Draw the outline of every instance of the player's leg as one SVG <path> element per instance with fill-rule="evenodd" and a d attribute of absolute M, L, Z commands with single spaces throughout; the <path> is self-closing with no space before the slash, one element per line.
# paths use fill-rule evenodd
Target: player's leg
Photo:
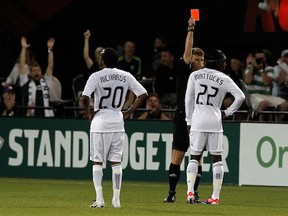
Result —
<path fill-rule="evenodd" d="M 180 166 L 184 157 L 185 153 L 185 152 L 175 149 L 173 149 L 172 154 L 172 160 L 170 164 L 168 174 L 169 172 L 169 192 L 168 196 L 164 199 L 164 202 L 175 202 L 176 200 L 176 195 L 175 197 L 176 191 L 176 187 L 178 183 L 180 176 Z"/>
<path fill-rule="evenodd" d="M 120 195 L 122 183 L 122 168 L 121 163 L 123 151 L 124 133 L 120 132 L 122 133 L 112 133 L 113 135 L 112 143 L 109 152 L 108 156 L 108 160 L 111 162 L 112 172 L 112 186 L 113 192 L 112 203 L 112 207 L 115 208 L 119 208 L 121 207 L 120 202 Z"/>
<path fill-rule="evenodd" d="M 223 179 L 224 173 L 223 163 L 221 159 L 221 155 L 211 155 L 213 162 L 212 168 L 213 176 L 213 190 L 212 195 L 208 199 L 203 201 L 202 203 L 205 204 L 219 204 L 220 191 L 221 191 Z"/>
<path fill-rule="evenodd" d="M 103 144 L 101 141 L 100 134 L 94 133 L 90 133 L 91 138 L 90 141 L 90 160 L 93 161 L 92 173 L 93 183 L 95 191 L 96 197 L 95 201 L 90 205 L 90 207 L 95 208 L 100 208 L 105 206 L 105 202 L 104 202 L 102 186 L 103 174 L 103 170 L 102 166 L 103 160 L 103 156 L 99 150 L 99 147 Z"/>
<path fill-rule="evenodd" d="M 188 204 L 192 204 L 195 203 L 195 194 L 194 187 L 198 170 L 199 162 L 198 163 L 199 157 L 200 156 L 192 155 L 191 154 L 190 160 L 187 166 L 186 172 L 187 184 L 187 202 Z"/>
<path fill-rule="evenodd" d="M 120 202 L 120 194 L 122 183 L 122 167 L 120 163 L 114 163 L 116 164 L 111 163 L 114 164 L 110 167 L 112 167 L 112 186 L 113 192 L 112 203 L 112 207 L 115 208 L 119 208 L 121 207 Z"/>
<path fill-rule="evenodd" d="M 180 178 L 181 171 L 180 170 L 180 166 L 182 162 L 186 152 L 189 147 L 189 137 L 187 129 L 187 125 L 185 119 L 185 115 L 184 115 L 178 111 L 178 112 L 175 113 L 174 124 L 173 142 L 172 159 L 170 164 L 168 173 L 169 175 L 169 191 L 168 195 L 164 200 L 164 202 L 175 202 L 176 198 L 175 193 L 176 195 L 176 189 L 178 182 Z"/>
<path fill-rule="evenodd" d="M 195 202 L 199 203 L 201 202 L 200 200 L 199 191 L 198 193 L 198 188 L 202 175 L 202 171 L 203 157 L 203 153 L 202 153 L 198 166 L 198 171 L 197 173 L 195 182 L 194 187 L 194 192 Z"/>
<path fill-rule="evenodd" d="M 207 149 L 210 152 L 213 165 L 212 164 L 213 182 L 213 190 L 212 194 L 210 198 L 201 202 L 204 204 L 219 204 L 220 191 L 221 191 L 224 174 L 224 169 L 222 160 L 223 144 L 223 133 L 211 133 L 210 138 L 209 136 L 209 141 Z"/>
<path fill-rule="evenodd" d="M 221 189 L 224 175 L 224 169 L 221 155 L 215 155 L 211 156 L 215 159 L 212 160 L 216 162 L 213 162 L 213 168 L 212 166 L 213 172 L 213 192 L 211 197 L 215 199 L 219 199 Z"/>
<path fill-rule="evenodd" d="M 192 131 L 190 133 L 190 159 L 186 169 L 187 187 L 187 203 L 190 204 L 196 203 L 195 196 L 194 185 L 195 187 L 196 178 L 201 157 L 205 144 L 206 137 L 204 133 Z"/>
<path fill-rule="evenodd" d="M 185 152 L 181 151 L 182 150 L 173 149 L 172 154 L 172 161 L 169 168 L 169 179 L 170 191 L 176 191 L 176 187 L 180 177 L 180 166 L 182 162 L 185 155 Z"/>
<path fill-rule="evenodd" d="M 195 198 L 195 202 L 199 203 L 201 202 L 200 199 L 199 193 L 198 191 L 198 187 L 202 176 L 202 172 L 203 156 L 203 152 L 206 151 L 206 146 L 203 151 L 202 152 L 202 153 L 198 167 L 198 171 L 195 182 L 194 186 Z"/>

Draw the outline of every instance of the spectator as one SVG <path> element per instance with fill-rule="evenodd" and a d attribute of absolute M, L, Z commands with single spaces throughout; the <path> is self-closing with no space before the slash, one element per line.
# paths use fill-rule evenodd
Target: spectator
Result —
<path fill-rule="evenodd" d="M 91 35 L 90 30 L 88 30 L 84 32 L 84 42 L 83 55 L 86 65 L 88 69 L 94 71 L 92 72 L 99 70 L 99 65 L 98 61 L 99 61 L 100 54 L 103 50 L 105 48 L 101 47 L 97 47 L 95 50 L 94 55 L 94 61 L 89 55 L 89 40 Z"/>
<path fill-rule="evenodd" d="M 136 50 L 136 46 L 135 42 L 131 40 L 127 40 L 124 44 L 123 55 L 120 56 L 118 61 L 117 68 L 118 68 L 131 73 L 137 80 L 141 80 L 142 78 L 142 62 L 141 58 L 135 55 Z M 135 95 L 130 91 L 129 90 L 126 97 L 127 99 L 123 107 L 123 109 L 129 109 L 129 108 L 136 98 Z"/>
<path fill-rule="evenodd" d="M 155 91 L 158 95 L 160 99 L 160 103 L 166 108 L 175 108 L 176 104 L 177 97 L 176 94 L 176 84 L 177 68 L 173 52 L 170 48 L 167 47 L 161 50 L 161 63 L 157 69 L 155 73 L 155 81 L 154 85 Z"/>
<path fill-rule="evenodd" d="M 16 107 L 16 96 L 15 91 L 12 86 L 7 86 L 9 87 L 4 87 L 2 91 L 2 97 L 0 109 L 1 116 L 19 116 L 19 111 Z"/>
<path fill-rule="evenodd" d="M 272 54 L 269 50 L 265 49 L 259 49 L 261 50 L 256 50 L 254 56 L 251 54 L 248 55 L 246 61 L 246 68 L 244 77 L 244 81 L 247 86 L 247 89 L 249 93 L 253 109 L 256 113 L 260 111 L 268 111 L 272 107 L 277 110 L 282 111 L 288 111 L 288 102 L 283 98 L 271 95 L 271 90 L 272 82 L 274 74 L 274 69 L 271 62 Z M 266 121 L 271 119 L 269 115 L 268 119 L 266 114 L 262 114 L 258 116 L 260 121 Z M 276 115 L 276 121 L 283 121 L 284 115 Z"/>
<path fill-rule="evenodd" d="M 238 87 L 242 90 L 241 79 L 243 82 L 243 75 L 245 72 L 245 64 L 239 57 L 233 56 L 230 60 L 230 67 L 227 72 L 228 76 L 236 83 Z M 224 99 L 223 104 L 223 109 L 225 109 L 227 108 L 233 103 L 234 99 L 233 95 L 229 93 L 227 93 Z M 245 119 L 245 116 L 241 113 L 239 114 L 234 114 L 236 115 L 236 119 L 239 120 Z M 244 101 L 239 109 L 242 110 L 248 110 L 247 104 Z"/>
<path fill-rule="evenodd" d="M 16 61 L 10 73 L 6 79 L 4 83 L 3 81 L 1 86 L 6 87 L 12 86 L 14 91 L 16 95 L 16 104 L 18 104 L 18 105 L 22 103 L 20 95 L 21 95 L 21 90 L 20 79 L 19 74 L 20 76 L 20 53 L 19 56 Z M 36 61 L 34 56 L 32 53 L 31 49 L 27 48 L 25 59 L 25 69 L 29 75 L 29 71 L 32 64 Z"/>
<path fill-rule="evenodd" d="M 62 87 L 61 83 L 58 79 L 58 78 L 54 76 L 54 56 L 53 47 L 55 42 L 54 38 L 50 38 L 47 42 L 48 52 L 48 65 L 46 71 L 44 75 L 44 78 L 49 89 L 49 101 L 53 103 L 57 103 L 61 101 L 62 97 Z"/>
<path fill-rule="evenodd" d="M 23 103 L 21 105 L 29 107 L 27 111 L 26 116 L 53 117 L 54 113 L 50 106 L 49 97 L 50 99 L 50 94 L 61 95 L 61 89 L 54 88 L 56 89 L 49 88 L 48 83 L 52 86 L 53 80 L 47 83 L 45 78 L 42 74 L 42 71 L 40 66 L 37 62 L 30 66 L 30 77 L 28 76 L 28 72 L 25 68 L 25 64 L 26 50 L 31 44 L 27 44 L 27 38 L 22 36 L 21 41 L 22 48 L 20 56 L 20 77 L 21 95 Z M 55 42 L 54 38 L 49 38 L 47 42 L 48 54 L 48 62 L 47 67 L 45 73 L 46 77 L 52 77 L 53 71 L 54 62 L 53 47 Z M 32 107 L 40 107 L 36 109 Z"/>
<path fill-rule="evenodd" d="M 89 54 L 89 41 L 91 34 L 90 30 L 86 30 L 84 33 L 84 38 L 83 57 L 84 58 L 87 68 L 88 72 L 87 73 L 83 73 L 82 83 L 80 88 L 78 89 L 84 89 L 84 87 L 89 77 L 92 73 L 100 70 L 101 69 L 99 66 L 99 60 L 102 50 L 103 52 L 104 47 L 100 46 L 95 49 L 94 55 L 94 59 L 93 61 Z M 88 116 L 85 110 L 84 109 L 82 98 L 80 96 L 76 102 L 76 103 L 79 108 L 83 108 L 83 109 L 80 109 L 77 113 L 77 117 L 84 118 L 88 118 Z M 93 95 L 90 100 L 91 108 L 93 105 Z M 79 97 L 82 93 L 82 91 L 78 92 Z"/>
<path fill-rule="evenodd" d="M 103 50 L 104 48 L 100 46 L 95 49 L 94 55 L 94 59 L 93 61 L 89 54 L 89 40 L 91 35 L 90 30 L 88 30 L 84 32 L 84 42 L 83 53 L 83 57 L 85 61 L 87 68 L 88 69 L 90 73 L 84 75 L 85 77 L 86 78 L 82 81 L 84 82 L 83 87 L 83 89 L 88 78 L 93 72 L 97 71 L 102 68 L 99 68 L 99 60 L 100 54 Z"/>
<path fill-rule="evenodd" d="M 167 48 L 167 41 L 165 37 L 159 35 L 155 37 L 153 47 L 152 64 L 152 71 L 156 72 L 157 69 L 161 63 L 161 52 L 166 46 Z"/>
<path fill-rule="evenodd" d="M 286 100 L 288 100 L 288 49 L 286 49 L 281 52 L 281 57 L 277 60 L 277 64 L 278 65 L 274 66 L 274 78 L 272 91 L 272 95 L 274 96 L 278 96 L 283 98 Z"/>
<path fill-rule="evenodd" d="M 166 115 L 162 110 L 162 108 L 158 97 L 157 94 L 153 93 L 149 93 L 148 97 L 146 101 L 146 111 L 145 111 L 137 118 L 140 119 L 147 119 L 151 120 L 155 119 L 162 120 L 171 120 L 171 118 Z"/>
<path fill-rule="evenodd" d="M 136 45 L 134 41 L 128 40 L 124 43 L 123 55 L 119 57 L 117 68 L 130 72 L 137 80 L 141 80 L 142 76 L 142 62 L 141 58 L 135 55 L 136 47 Z"/>
<path fill-rule="evenodd" d="M 19 66 L 20 56 L 19 56 L 16 61 L 10 73 L 6 79 L 6 81 L 2 83 L 2 86 L 5 87 L 13 86 L 15 87 L 19 87 L 19 77 L 20 71 Z M 27 48 L 25 62 L 25 67 L 28 72 L 30 67 L 35 61 L 35 60 L 34 56 L 29 48 Z"/>

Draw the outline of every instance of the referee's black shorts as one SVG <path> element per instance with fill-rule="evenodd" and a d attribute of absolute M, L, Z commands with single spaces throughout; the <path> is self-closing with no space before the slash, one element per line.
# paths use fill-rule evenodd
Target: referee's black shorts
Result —
<path fill-rule="evenodd" d="M 185 120 L 185 113 L 184 111 L 176 110 L 174 119 L 173 120 L 174 125 L 173 138 L 173 149 L 179 150 L 180 151 L 185 152 L 188 150 L 189 146 L 189 135 L 187 129 L 187 124 Z"/>

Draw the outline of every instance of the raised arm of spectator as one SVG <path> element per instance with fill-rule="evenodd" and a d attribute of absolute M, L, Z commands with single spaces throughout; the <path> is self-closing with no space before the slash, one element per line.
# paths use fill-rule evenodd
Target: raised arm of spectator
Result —
<path fill-rule="evenodd" d="M 21 49 L 19 63 L 20 74 L 22 74 L 23 75 L 28 73 L 29 72 L 25 66 L 26 62 L 26 53 L 27 49 L 30 45 L 31 44 L 27 44 L 27 40 L 25 36 L 21 37 Z"/>
<path fill-rule="evenodd" d="M 53 48 L 55 41 L 55 39 L 53 38 L 49 38 L 47 42 L 48 54 L 48 62 L 47 67 L 45 73 L 46 76 L 52 77 L 53 75 L 54 59 Z"/>
<path fill-rule="evenodd" d="M 193 37 L 195 25 L 195 21 L 193 17 L 191 17 L 188 21 L 188 25 L 187 34 L 185 42 L 185 49 L 183 55 L 183 59 L 187 65 L 188 64 L 189 64 L 191 60 L 192 56 L 193 41 Z"/>
<path fill-rule="evenodd" d="M 89 69 L 91 68 L 93 64 L 93 60 L 90 58 L 89 53 L 89 39 L 91 35 L 90 30 L 88 30 L 84 32 L 84 41 L 83 56 L 84 59 L 87 67 Z"/>

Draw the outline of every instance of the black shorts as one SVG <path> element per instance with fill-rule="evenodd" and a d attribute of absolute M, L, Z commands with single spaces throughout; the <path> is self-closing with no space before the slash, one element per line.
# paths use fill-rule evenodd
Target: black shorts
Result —
<path fill-rule="evenodd" d="M 189 135 L 187 129 L 187 124 L 185 120 L 185 113 L 186 112 L 177 110 L 175 113 L 175 116 L 173 120 L 174 125 L 173 138 L 173 143 L 172 145 L 173 149 L 180 150 L 178 151 L 186 152 L 188 149 L 190 144 L 189 143 Z"/>

